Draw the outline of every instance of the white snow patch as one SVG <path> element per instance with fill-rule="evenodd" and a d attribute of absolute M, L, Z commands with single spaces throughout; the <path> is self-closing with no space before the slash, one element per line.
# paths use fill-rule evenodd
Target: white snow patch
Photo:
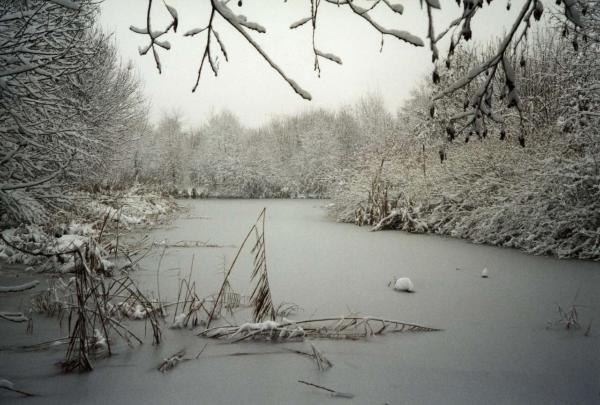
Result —
<path fill-rule="evenodd" d="M 187 313 L 182 313 L 178 315 L 177 315 L 171 328 L 176 329 L 181 329 L 185 327 L 184 322 L 188 315 Z"/>
<path fill-rule="evenodd" d="M 108 347 L 106 338 L 104 337 L 98 329 L 94 329 L 93 345 L 94 349 L 99 350 L 106 350 Z"/>

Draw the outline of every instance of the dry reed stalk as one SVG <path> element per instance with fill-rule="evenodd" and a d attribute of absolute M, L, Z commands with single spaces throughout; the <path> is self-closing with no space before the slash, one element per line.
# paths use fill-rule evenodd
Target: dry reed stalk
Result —
<path fill-rule="evenodd" d="M 163 314 L 162 307 L 162 302 L 160 292 L 160 281 L 159 277 L 160 269 L 164 255 L 166 251 L 167 247 L 165 246 L 161 254 L 158 264 L 156 272 L 156 273 L 157 295 L 160 308 L 161 314 Z"/>
<path fill-rule="evenodd" d="M 284 318 L 289 316 L 294 313 L 300 312 L 302 309 L 300 306 L 294 303 L 284 302 L 282 302 L 277 306 L 275 310 L 276 316 L 278 318 Z"/>
<path fill-rule="evenodd" d="M 261 323 L 249 324 L 238 326 L 224 326 L 207 329 L 197 336 L 229 339 L 232 343 L 252 339 L 258 339 L 276 342 L 284 342 L 302 340 L 306 338 L 319 339 L 347 339 L 356 340 L 389 333 L 416 332 L 426 332 L 439 331 L 440 329 L 379 318 L 350 316 L 352 317 L 339 317 L 303 320 L 295 322 L 289 321 L 280 323 L 269 321 Z"/>
<path fill-rule="evenodd" d="M 209 243 L 209 241 L 189 240 L 182 240 L 172 243 L 164 242 L 166 243 L 158 242 L 154 242 L 153 245 L 156 246 L 168 247 L 179 248 L 195 248 L 199 247 L 208 248 L 223 248 L 227 247 L 234 248 L 234 245 L 224 245 L 212 243 Z"/>
<path fill-rule="evenodd" d="M 158 370 L 163 373 L 167 371 L 172 369 L 184 360 L 185 350 L 183 349 L 163 360 L 159 366 L 158 365 Z"/>
<path fill-rule="evenodd" d="M 313 355 L 313 357 L 316 363 L 319 370 L 320 371 L 325 371 L 330 368 L 333 367 L 333 363 L 327 358 L 326 358 L 324 354 L 311 343 L 311 347 Z"/>
<path fill-rule="evenodd" d="M 584 336 L 588 337 L 591 336 L 592 321 L 590 321 L 587 328 L 586 329 L 585 333 L 584 331 Z"/>
<path fill-rule="evenodd" d="M 192 260 L 191 262 L 189 275 L 187 281 L 184 279 L 180 281 L 180 284 L 178 292 L 177 302 L 174 314 L 173 315 L 173 322 L 175 322 L 175 318 L 177 314 L 179 306 L 179 302 L 181 297 L 182 290 L 184 286 L 184 281 L 185 283 L 187 288 L 186 289 L 186 296 L 184 300 L 184 302 L 188 302 L 188 295 L 190 292 L 190 288 L 189 288 L 191 280 L 192 273 L 193 271 L 193 267 L 195 256 L 195 254 L 192 255 Z"/>
<path fill-rule="evenodd" d="M 172 321 L 172 328 L 196 327 L 201 322 L 200 317 L 200 313 L 204 311 L 204 315 L 209 316 L 210 313 L 206 306 L 208 299 L 199 297 L 196 292 L 196 286 L 195 282 L 191 282 L 195 254 L 193 255 L 189 273 L 187 279 L 185 278 L 180 281 L 177 300 L 174 304 L 176 306 Z M 182 300 L 182 294 L 184 295 Z"/>
<path fill-rule="evenodd" d="M 189 357 L 185 357 L 185 349 L 182 349 L 174 354 L 165 359 L 159 365 L 157 369 L 163 373 L 172 369 L 183 362 L 193 360 L 197 360 L 204 351 L 208 343 L 206 343 L 195 357 L 191 358 Z"/>
<path fill-rule="evenodd" d="M 161 309 L 155 307 L 128 276 L 106 279 L 100 270 L 100 265 L 95 255 L 89 253 L 95 249 L 94 240 L 85 245 L 85 254 L 79 248 L 74 252 L 76 267 L 74 288 L 64 301 L 60 301 L 60 311 L 68 308 L 69 341 L 65 359 L 61 364 L 65 372 L 78 371 L 89 371 L 93 369 L 90 357 L 106 354 L 110 356 L 112 352 L 111 341 L 111 334 L 119 335 L 129 343 L 133 340 L 141 344 L 141 340 L 115 317 L 120 314 L 115 309 L 132 302 L 142 308 L 146 320 L 150 322 L 153 334 L 153 341 L 156 345 L 161 341 L 161 333 L 159 325 Z M 111 302 L 117 298 L 124 299 L 123 303 L 116 305 Z M 42 300 L 42 308 L 48 304 Z"/>
<path fill-rule="evenodd" d="M 329 392 L 332 397 L 335 397 L 346 398 L 350 399 L 354 397 L 354 395 L 350 393 L 344 393 L 316 384 L 302 380 L 298 380 L 298 382 L 306 385 L 310 386 Z"/>

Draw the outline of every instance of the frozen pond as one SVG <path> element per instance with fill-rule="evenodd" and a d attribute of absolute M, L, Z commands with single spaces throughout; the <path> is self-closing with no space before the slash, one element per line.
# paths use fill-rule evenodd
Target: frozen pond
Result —
<path fill-rule="evenodd" d="M 142 347 L 129 350 L 121 343 L 114 358 L 96 361 L 93 373 L 63 376 L 55 363 L 62 358 L 64 346 L 44 352 L 0 351 L 0 378 L 9 378 L 22 389 L 41 394 L 36 398 L 18 399 L 19 403 L 107 403 L 312 404 L 331 402 L 366 404 L 457 403 L 563 404 L 600 403 L 600 264 L 529 256 L 517 251 L 471 244 L 467 242 L 433 236 L 388 232 L 371 233 L 368 229 L 330 221 L 322 207 L 328 202 L 304 200 L 198 200 L 189 202 L 190 212 L 171 227 L 154 231 L 150 236 L 157 241 L 201 240 L 226 247 L 220 248 L 168 248 L 161 265 L 161 298 L 174 301 L 179 278 L 187 275 L 194 256 L 194 276 L 200 296 L 215 292 L 222 279 L 223 263 L 230 261 L 238 246 L 264 205 L 267 209 L 266 240 L 270 282 L 274 302 L 293 302 L 304 308 L 295 319 L 343 315 L 351 313 L 381 317 L 445 329 L 441 332 L 387 335 L 363 341 L 315 341 L 335 366 L 326 372 L 319 372 L 313 362 L 294 353 L 279 353 L 280 345 L 260 343 L 229 344 L 211 340 L 199 360 L 186 362 L 164 375 L 155 369 L 163 358 L 184 346 L 192 356 L 207 342 L 188 330 L 164 330 L 165 344 L 152 347 L 150 335 Z M 37 316 L 33 336 L 24 335 L 24 325 L 1 323 L 0 341 L 3 346 L 40 341 L 66 335 L 51 321 Z M 577 303 L 583 330 L 547 329 L 547 321 L 558 319 L 557 304 L 566 307 Z M 145 269 L 134 274 L 145 290 L 156 289 L 155 275 L 160 253 L 159 249 L 144 261 Z M 246 252 L 233 276 L 233 288 L 247 293 L 250 257 Z M 411 278 L 415 285 L 415 294 L 397 293 L 386 286 L 393 276 Z M 297 383 L 300 379 L 354 394 L 354 399 L 330 398 L 325 392 Z M 0 402 L 17 401 L 16 397 L 0 392 Z M 227 356 L 237 352 L 269 352 L 261 355 Z M 489 279 L 480 278 L 483 267 L 489 268 Z M 307 343 L 294 343 L 285 346 L 306 349 Z M 584 330 L 593 320 L 590 337 L 584 336 Z"/>

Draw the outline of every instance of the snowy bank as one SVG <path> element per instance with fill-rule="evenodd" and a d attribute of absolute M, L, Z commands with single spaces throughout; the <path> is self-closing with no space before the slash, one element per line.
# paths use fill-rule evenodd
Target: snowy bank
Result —
<path fill-rule="evenodd" d="M 447 152 L 453 156 L 442 164 L 432 152 L 426 163 L 427 172 L 424 176 L 418 153 L 399 152 L 397 158 L 386 163 L 379 174 L 355 172 L 344 187 L 337 190 L 331 212 L 339 221 L 371 226 L 375 230 L 392 229 L 415 233 L 431 233 L 465 239 L 478 243 L 521 249 L 531 254 L 600 261 L 600 176 L 595 170 L 595 163 L 590 160 L 567 160 L 558 155 L 548 159 L 545 148 L 524 150 L 502 144 L 498 141 L 489 140 L 485 142 L 450 147 Z"/>
<path fill-rule="evenodd" d="M 4 229 L 0 232 L 0 259 L 10 263 L 20 263 L 42 271 L 70 272 L 75 270 L 74 251 L 81 250 L 95 257 L 101 270 L 109 272 L 116 266 L 108 257 L 114 257 L 119 244 L 118 239 L 126 232 L 139 227 L 150 227 L 168 223 L 178 207 L 172 199 L 135 187 L 124 192 L 117 194 L 79 192 L 73 195 L 73 200 L 78 202 L 69 216 L 59 215 L 43 224 L 22 224 Z"/>

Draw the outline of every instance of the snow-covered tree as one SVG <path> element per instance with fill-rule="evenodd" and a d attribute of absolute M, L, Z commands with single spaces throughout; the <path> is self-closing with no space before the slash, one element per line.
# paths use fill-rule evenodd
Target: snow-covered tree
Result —
<path fill-rule="evenodd" d="M 0 152 L 0 207 L 3 222 L 44 222 L 48 208 L 58 208 L 66 202 L 63 190 L 86 181 L 103 168 L 114 167 L 115 151 L 124 151 L 123 147 L 134 133 L 144 112 L 137 82 L 130 67 L 121 65 L 107 36 L 96 29 L 97 3 L 90 0 L 77 1 L 16 1 L 4 1 L 0 5 Z"/>
<path fill-rule="evenodd" d="M 158 145 L 158 159 L 160 178 L 168 184 L 175 185 L 181 183 L 184 162 L 183 149 L 183 134 L 180 114 L 174 112 L 163 115 L 155 130 L 155 134 Z"/>

